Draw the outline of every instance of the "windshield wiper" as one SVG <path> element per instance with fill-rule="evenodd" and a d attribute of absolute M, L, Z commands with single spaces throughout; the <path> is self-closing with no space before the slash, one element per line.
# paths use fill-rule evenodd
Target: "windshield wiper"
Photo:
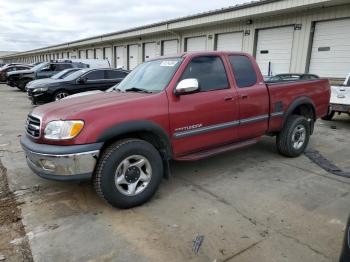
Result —
<path fill-rule="evenodd" d="M 152 93 L 152 92 L 146 89 L 139 88 L 135 87 L 131 87 L 133 88 L 126 89 L 125 92 L 139 92 L 148 93 Z"/>

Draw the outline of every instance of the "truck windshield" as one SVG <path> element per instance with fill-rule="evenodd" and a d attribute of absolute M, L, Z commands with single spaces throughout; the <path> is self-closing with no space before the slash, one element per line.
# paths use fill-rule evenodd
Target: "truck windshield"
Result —
<path fill-rule="evenodd" d="M 146 62 L 138 66 L 118 85 L 117 89 L 121 91 L 131 91 L 136 92 L 140 91 L 147 92 L 159 92 L 164 90 L 169 83 L 181 63 L 182 58 L 169 58 L 167 59 L 163 59 Z"/>

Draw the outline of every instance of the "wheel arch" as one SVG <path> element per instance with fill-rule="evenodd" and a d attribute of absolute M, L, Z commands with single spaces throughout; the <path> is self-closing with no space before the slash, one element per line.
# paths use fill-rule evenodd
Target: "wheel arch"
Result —
<path fill-rule="evenodd" d="M 313 133 L 314 125 L 315 122 L 317 117 L 316 116 L 316 108 L 314 103 L 311 98 L 307 97 L 300 97 L 296 99 L 289 105 L 289 106 L 284 116 L 283 126 L 285 125 L 288 118 L 292 115 L 299 115 L 304 116 L 308 119 L 310 119 L 314 121 L 310 121 L 311 134 Z"/>
<path fill-rule="evenodd" d="M 155 123 L 150 121 L 140 120 L 142 121 L 130 121 L 118 124 L 111 127 L 105 130 L 98 138 L 96 142 L 103 142 L 104 145 L 102 150 L 112 143 L 118 140 L 128 138 L 137 138 L 142 139 L 150 143 L 160 152 L 163 159 L 167 161 L 172 158 L 172 148 L 171 143 L 169 137 L 162 127 Z"/>

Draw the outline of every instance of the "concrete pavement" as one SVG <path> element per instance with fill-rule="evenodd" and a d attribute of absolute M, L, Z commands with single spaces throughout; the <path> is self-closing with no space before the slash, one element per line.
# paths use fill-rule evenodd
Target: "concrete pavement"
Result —
<path fill-rule="evenodd" d="M 7 86 L 0 84 L 0 159 L 7 172 L 10 188 L 21 203 L 22 219 L 34 261 L 241 261 L 338 261 L 346 218 L 350 212 L 350 179 L 334 176 L 321 169 L 304 156 L 293 159 L 285 158 L 277 154 L 273 138 L 264 138 L 258 145 L 195 162 L 171 163 L 172 177 L 169 181 L 164 180 L 155 197 L 148 203 L 140 207 L 128 210 L 119 210 L 111 207 L 98 197 L 89 183 L 62 183 L 43 180 L 32 173 L 27 166 L 18 138 L 23 132 L 26 115 L 33 108 L 25 94 Z M 331 122 L 319 121 L 309 147 L 315 148 L 342 168 L 350 170 L 350 117 L 342 116 Z M 192 241 L 198 235 L 204 235 L 204 240 L 197 256 L 192 250 Z M 14 245 L 22 240 L 16 239 Z"/>

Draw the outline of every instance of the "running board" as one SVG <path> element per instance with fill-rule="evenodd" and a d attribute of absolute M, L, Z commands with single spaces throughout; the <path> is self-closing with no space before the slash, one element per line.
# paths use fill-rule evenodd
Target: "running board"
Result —
<path fill-rule="evenodd" d="M 194 161 L 213 156 L 226 152 L 234 150 L 248 146 L 253 145 L 260 141 L 260 137 L 252 139 L 248 140 L 244 140 L 246 141 L 226 145 L 212 149 L 201 151 L 178 157 L 174 160 L 183 161 Z"/>

